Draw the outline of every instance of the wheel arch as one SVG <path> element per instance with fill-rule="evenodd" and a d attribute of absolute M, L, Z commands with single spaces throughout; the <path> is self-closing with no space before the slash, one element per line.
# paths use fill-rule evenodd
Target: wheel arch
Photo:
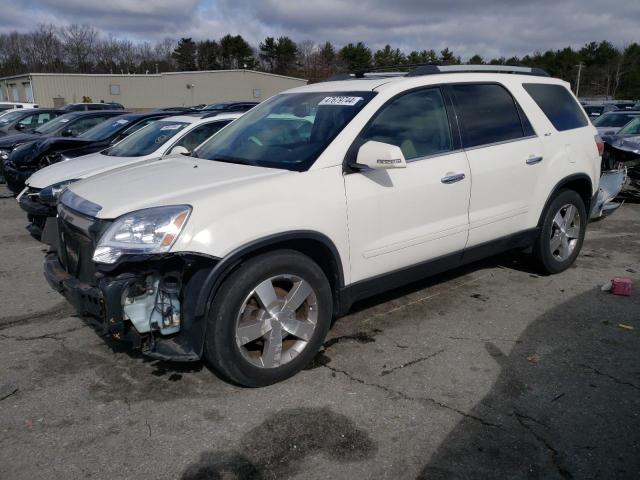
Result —
<path fill-rule="evenodd" d="M 208 311 L 210 304 L 223 281 L 244 261 L 257 255 L 276 250 L 284 249 L 295 250 L 307 256 L 319 265 L 327 277 L 333 293 L 334 313 L 339 312 L 342 301 L 341 294 L 344 290 L 344 274 L 340 255 L 334 243 L 324 234 L 313 231 L 290 231 L 267 236 L 250 242 L 237 248 L 221 259 L 209 273 L 204 282 L 197 301 L 195 313 L 199 316 L 204 316 Z"/>
<path fill-rule="evenodd" d="M 580 195 L 584 202 L 586 210 L 588 215 L 590 211 L 593 194 L 593 186 L 591 178 L 586 173 L 579 173 L 577 174 L 569 175 L 558 182 L 550 193 L 539 216 L 538 225 L 540 227 L 542 223 L 545 213 L 553 199 L 561 189 L 567 189 L 575 191 Z"/>

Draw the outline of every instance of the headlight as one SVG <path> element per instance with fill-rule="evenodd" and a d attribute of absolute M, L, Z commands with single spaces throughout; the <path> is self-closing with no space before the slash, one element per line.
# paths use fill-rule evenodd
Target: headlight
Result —
<path fill-rule="evenodd" d="M 143 254 L 160 253 L 168 251 L 175 242 L 187 221 L 192 207 L 185 205 L 172 206 L 150 208 L 126 214 L 117 219 L 107 230 L 100 239 L 93 255 L 93 261 L 105 264 L 113 264 L 124 254 Z"/>
<path fill-rule="evenodd" d="M 7 160 L 11 152 L 10 150 L 6 149 L 0 149 L 0 160 Z"/>
<path fill-rule="evenodd" d="M 40 200 L 45 203 L 56 203 L 59 196 L 68 186 L 70 184 L 77 181 L 79 179 L 73 179 L 71 180 L 66 180 L 49 186 L 42 189 L 38 194 Z"/>

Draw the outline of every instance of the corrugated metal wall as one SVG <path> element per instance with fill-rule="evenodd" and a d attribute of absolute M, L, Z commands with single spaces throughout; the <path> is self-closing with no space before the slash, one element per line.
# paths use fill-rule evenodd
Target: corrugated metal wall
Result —
<path fill-rule="evenodd" d="M 284 90 L 306 84 L 306 80 L 242 70 L 224 70 L 208 72 L 184 72 L 153 75 L 70 75 L 40 74 L 31 76 L 35 101 L 42 107 L 52 107 L 61 103 L 83 102 L 83 97 L 89 97 L 93 102 L 108 101 L 118 102 L 130 109 L 148 109 L 171 106 L 186 106 L 212 103 L 228 100 L 252 100 L 261 101 Z M 10 79 L 0 80 L 0 87 L 5 88 L 9 84 L 21 85 L 29 80 L 29 75 Z"/>

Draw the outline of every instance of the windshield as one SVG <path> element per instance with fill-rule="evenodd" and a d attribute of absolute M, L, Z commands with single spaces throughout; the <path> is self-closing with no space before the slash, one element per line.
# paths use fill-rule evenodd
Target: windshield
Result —
<path fill-rule="evenodd" d="M 143 128 L 133 133 L 103 153 L 110 156 L 123 157 L 136 157 L 148 155 L 154 152 L 189 124 L 182 122 L 176 122 L 165 120 L 161 120 L 150 124 Z"/>
<path fill-rule="evenodd" d="M 280 94 L 254 108 L 222 130 L 198 148 L 197 153 L 199 158 L 300 171 L 308 169 L 327 146 L 351 120 L 373 97 L 376 93 L 362 91 L 358 92 L 325 92 Z"/>
<path fill-rule="evenodd" d="M 48 122 L 44 125 L 34 130 L 35 133 L 44 134 L 48 134 L 56 131 L 61 128 L 73 118 L 66 115 L 62 115 Z"/>
<path fill-rule="evenodd" d="M 11 123 L 25 116 L 25 113 L 22 111 L 12 111 L 10 112 L 5 114 L 1 116 L 0 117 L 0 128 L 5 127 Z"/>
<path fill-rule="evenodd" d="M 597 127 L 620 127 L 626 124 L 636 116 L 640 114 L 632 115 L 634 114 L 610 113 L 601 116 L 595 120 L 594 119 L 593 125 Z"/>
<path fill-rule="evenodd" d="M 638 135 L 640 135 L 640 117 L 635 117 L 635 118 L 623 127 L 618 133 L 619 134 Z"/>
<path fill-rule="evenodd" d="M 78 136 L 78 138 L 94 141 L 106 140 L 126 127 L 131 122 L 127 119 L 108 119 L 91 128 Z"/>

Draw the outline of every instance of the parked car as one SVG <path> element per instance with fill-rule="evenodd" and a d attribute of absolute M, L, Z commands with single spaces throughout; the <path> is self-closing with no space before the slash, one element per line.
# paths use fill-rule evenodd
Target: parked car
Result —
<path fill-rule="evenodd" d="M 617 106 L 608 104 L 606 105 L 583 105 L 584 109 L 590 118 L 594 118 L 598 117 L 603 114 L 608 112 L 617 110 Z"/>
<path fill-rule="evenodd" d="M 66 111 L 81 111 L 104 110 L 124 110 L 124 106 L 119 103 L 113 102 L 87 103 L 72 103 L 65 105 L 62 109 Z"/>
<path fill-rule="evenodd" d="M 622 195 L 636 199 L 640 199 L 640 115 L 632 120 L 623 127 L 614 135 L 603 137 L 605 144 L 603 156 L 603 170 L 608 169 L 615 169 L 621 167 L 625 168 L 627 173 L 628 179 L 622 190 Z"/>
<path fill-rule="evenodd" d="M 176 155 L 148 164 L 113 170 L 69 185 L 60 197 L 57 222 L 49 222 L 43 236 L 55 240 L 45 261 L 45 276 L 52 287 L 64 294 L 80 313 L 98 317 L 110 337 L 131 340 L 152 358 L 187 361 L 205 357 L 220 374 L 241 385 L 262 386 L 286 379 L 307 365 L 319 350 L 334 318 L 347 312 L 352 302 L 507 249 L 530 247 L 540 269 L 551 274 L 570 268 L 582 246 L 592 197 L 598 189 L 602 142 L 565 82 L 526 67 L 482 66 L 419 67 L 408 75 L 356 76 L 352 80 L 318 83 L 286 91 L 255 107 L 198 148 L 196 158 Z"/>
<path fill-rule="evenodd" d="M 21 207 L 27 214 L 29 222 L 27 228 L 34 237 L 39 239 L 48 217 L 52 219 L 56 216 L 56 204 L 59 194 L 71 183 L 113 169 L 141 163 L 146 164 L 150 161 L 171 153 L 190 154 L 199 145 L 242 114 L 234 113 L 203 119 L 190 116 L 174 116 L 156 121 L 137 131 L 115 145 L 96 153 L 66 160 L 44 168 L 36 172 L 27 180 L 25 189 L 17 199 Z"/>
<path fill-rule="evenodd" d="M 246 112 L 256 106 L 260 102 L 234 101 L 229 101 L 225 102 L 221 102 L 205 106 L 200 110 L 212 113 L 242 112 Z"/>
<path fill-rule="evenodd" d="M 640 115 L 640 110 L 617 110 L 608 112 L 593 120 L 593 124 L 598 129 L 598 133 L 603 136 L 615 135 L 618 131 L 621 128 L 634 118 Z"/>
<path fill-rule="evenodd" d="M 129 135 L 152 122 L 169 116 L 170 112 L 149 112 L 145 113 L 129 113 L 120 115 L 107 119 L 76 137 L 51 137 L 35 141 L 28 145 L 23 146 L 11 153 L 8 160 L 24 174 L 14 181 L 8 181 L 9 188 L 16 193 L 24 189 L 24 181 L 34 172 L 46 166 L 99 151 L 118 142 Z"/>
<path fill-rule="evenodd" d="M 0 164 L 2 168 L 2 172 L 9 187 L 16 193 L 20 191 L 20 186 L 30 174 L 31 166 L 25 170 L 13 164 L 9 157 L 20 148 L 30 148 L 29 144 L 35 141 L 53 137 L 75 137 L 113 116 L 121 115 L 122 111 L 94 111 L 92 112 L 73 112 L 62 115 L 29 133 L 22 133 L 0 137 Z"/>
<path fill-rule="evenodd" d="M 0 137 L 18 133 L 29 133 L 55 118 L 65 113 L 63 111 L 55 109 L 20 109 L 8 111 L 5 115 L 0 115 Z"/>
<path fill-rule="evenodd" d="M 38 105 L 33 103 L 17 102 L 8 102 L 2 101 L 0 104 L 0 111 L 19 109 L 25 109 L 38 108 Z"/>

